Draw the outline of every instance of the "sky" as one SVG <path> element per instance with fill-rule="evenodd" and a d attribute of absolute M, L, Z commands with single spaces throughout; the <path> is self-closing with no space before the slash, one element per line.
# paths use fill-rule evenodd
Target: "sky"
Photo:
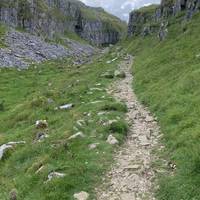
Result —
<path fill-rule="evenodd" d="M 158 3 L 161 1 L 159 0 L 80 0 L 83 2 L 87 5 L 95 7 L 102 7 L 107 11 L 115 15 L 124 20 L 128 21 L 129 15 L 130 12 L 134 9 L 135 9 L 152 4 Z"/>

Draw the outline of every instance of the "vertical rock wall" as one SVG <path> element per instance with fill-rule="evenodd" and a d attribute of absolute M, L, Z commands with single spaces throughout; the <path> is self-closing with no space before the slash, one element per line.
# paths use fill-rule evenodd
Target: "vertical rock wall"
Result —
<path fill-rule="evenodd" d="M 79 34 L 83 38 L 89 41 L 93 44 L 98 45 L 113 44 L 120 40 L 121 35 L 121 31 L 116 27 L 112 24 L 113 19 L 117 21 L 118 25 L 126 29 L 125 23 L 113 16 L 107 14 L 104 10 L 92 8 L 87 6 L 80 2 L 76 0 L 6 0 L 1 0 L 0 5 L 0 21 L 14 27 L 19 27 L 24 29 L 34 34 L 39 35 L 50 38 L 54 37 L 56 35 L 62 35 L 68 32 L 73 32 Z M 105 19 L 104 14 L 107 18 Z M 109 22 L 111 24 L 108 26 Z"/>
<path fill-rule="evenodd" d="M 144 35 L 153 33 L 158 32 L 161 28 L 162 27 L 167 26 L 166 22 L 169 16 L 175 16 L 181 12 L 185 10 L 185 14 L 184 19 L 188 20 L 189 19 L 197 12 L 200 10 L 200 0 L 176 0 L 175 2 L 171 0 L 162 0 L 160 5 L 154 5 L 147 7 L 142 8 L 138 10 L 131 12 L 130 15 L 128 27 L 128 34 L 129 36 L 136 35 L 140 35 L 138 34 Z"/>

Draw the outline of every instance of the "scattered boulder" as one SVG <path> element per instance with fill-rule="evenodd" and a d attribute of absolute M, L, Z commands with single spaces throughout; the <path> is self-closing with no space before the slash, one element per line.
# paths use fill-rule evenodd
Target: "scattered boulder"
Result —
<path fill-rule="evenodd" d="M 37 120 L 35 124 L 37 129 L 44 129 L 48 128 L 48 125 L 47 120 Z"/>
<path fill-rule="evenodd" d="M 48 178 L 47 182 L 48 182 L 55 178 L 62 178 L 66 176 L 66 174 L 57 172 L 52 172 L 48 175 Z"/>
<path fill-rule="evenodd" d="M 74 198 L 78 200 L 87 200 L 89 198 L 89 194 L 86 192 L 82 191 L 82 192 L 74 194 Z"/>
<path fill-rule="evenodd" d="M 126 73 L 123 71 L 116 70 L 114 73 L 114 76 L 118 78 L 125 78 L 126 77 Z"/>
<path fill-rule="evenodd" d="M 79 132 L 69 137 L 68 140 L 70 140 L 78 138 L 84 138 L 86 136 L 81 132 Z"/>
<path fill-rule="evenodd" d="M 113 135 L 109 135 L 106 142 L 110 144 L 111 145 L 115 145 L 119 143 L 119 142 Z"/>
<path fill-rule="evenodd" d="M 6 144 L 1 145 L 0 148 L 0 160 L 3 158 L 4 154 L 8 149 L 12 149 L 14 146 L 15 145 L 20 144 L 24 144 L 27 142 L 23 141 L 18 141 L 20 142 L 10 142 Z"/>

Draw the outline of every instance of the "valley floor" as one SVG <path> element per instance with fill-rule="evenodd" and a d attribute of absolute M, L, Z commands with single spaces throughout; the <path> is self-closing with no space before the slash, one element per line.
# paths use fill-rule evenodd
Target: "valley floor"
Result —
<path fill-rule="evenodd" d="M 82 191 L 86 192 L 90 195 L 90 199 L 95 199 L 94 187 L 100 183 L 102 175 L 109 167 L 113 160 L 112 157 L 114 151 L 118 145 L 113 145 L 108 142 L 108 138 L 112 134 L 120 145 L 122 144 L 127 134 L 127 124 L 124 118 L 127 110 L 126 105 L 115 100 L 106 90 L 111 82 L 120 78 L 115 76 L 114 73 L 120 60 L 124 58 L 124 52 L 113 49 L 112 51 L 106 50 L 106 54 L 95 57 L 88 63 L 76 66 L 70 58 L 62 60 L 50 61 L 39 64 L 33 64 L 27 70 L 7 69 L 1 69 L 0 78 L 0 152 L 5 147 L 10 147 L 3 154 L 0 161 L 0 200 L 6 200 L 11 198 L 15 194 L 18 200 L 54 200 L 67 199 L 71 200 Z M 38 122 L 45 122 L 39 127 Z M 12 148 L 8 145 L 12 144 Z"/>

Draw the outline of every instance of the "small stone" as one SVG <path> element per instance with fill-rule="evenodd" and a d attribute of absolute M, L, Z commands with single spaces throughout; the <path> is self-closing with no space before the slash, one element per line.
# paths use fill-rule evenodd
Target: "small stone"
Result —
<path fill-rule="evenodd" d="M 35 124 L 36 126 L 36 128 L 41 129 L 49 128 L 48 127 L 48 125 L 47 120 L 37 120 Z"/>
<path fill-rule="evenodd" d="M 109 120 L 108 123 L 108 125 L 110 125 L 119 121 L 115 120 Z"/>
<path fill-rule="evenodd" d="M 89 147 L 90 150 L 96 149 L 99 144 L 100 143 L 93 143 L 95 144 L 90 144 Z"/>
<path fill-rule="evenodd" d="M 154 120 L 155 119 L 151 116 L 146 116 L 145 121 L 148 122 L 153 122 Z"/>
<path fill-rule="evenodd" d="M 91 91 L 103 91 L 103 89 L 101 88 L 90 88 Z"/>
<path fill-rule="evenodd" d="M 169 167 L 173 170 L 177 169 L 176 168 L 176 164 L 170 161 L 168 164 Z"/>
<path fill-rule="evenodd" d="M 4 154 L 8 149 L 12 149 L 14 145 L 20 144 L 24 144 L 27 142 L 23 141 L 18 141 L 20 142 L 10 142 L 6 144 L 1 145 L 0 148 L 0 160 L 3 158 Z"/>
<path fill-rule="evenodd" d="M 41 141 L 48 137 L 48 135 L 46 133 L 40 132 L 38 134 L 37 132 L 36 139 L 35 140 L 40 142 Z"/>
<path fill-rule="evenodd" d="M 72 108 L 74 105 L 72 104 L 64 104 L 66 105 L 59 106 L 59 109 L 63 110 L 67 110 Z"/>
<path fill-rule="evenodd" d="M 118 144 L 119 142 L 113 135 L 109 135 L 107 139 L 107 143 L 111 144 L 112 145 Z"/>
<path fill-rule="evenodd" d="M 78 138 L 84 138 L 86 136 L 81 132 L 79 132 L 69 137 L 68 140 L 70 140 Z"/>
<path fill-rule="evenodd" d="M 9 194 L 9 200 L 17 200 L 17 190 L 16 189 L 12 189 Z"/>
<path fill-rule="evenodd" d="M 200 54 L 198 54 L 197 53 L 196 58 L 200 58 Z"/>
<path fill-rule="evenodd" d="M 119 199 L 124 200 L 137 200 L 135 198 L 135 194 L 133 193 L 125 193 L 120 195 L 121 198 Z"/>
<path fill-rule="evenodd" d="M 97 113 L 98 116 L 105 115 L 107 113 L 104 111 Z"/>
<path fill-rule="evenodd" d="M 78 200 L 87 200 L 89 198 L 89 194 L 86 192 L 82 191 L 82 192 L 74 194 L 74 198 Z"/>
<path fill-rule="evenodd" d="M 114 73 L 114 76 L 120 78 L 125 78 L 126 76 L 125 72 L 123 71 L 116 70 Z"/>
<path fill-rule="evenodd" d="M 102 103 L 102 101 L 93 101 L 95 102 L 91 102 L 91 104 L 95 104 Z"/>
<path fill-rule="evenodd" d="M 52 172 L 48 175 L 48 179 L 47 182 L 50 181 L 55 178 L 62 178 L 67 174 L 56 172 Z"/>
<path fill-rule="evenodd" d="M 44 168 L 44 166 L 42 166 L 34 173 L 36 174 L 40 173 Z"/>
<path fill-rule="evenodd" d="M 13 146 L 11 145 L 4 144 L 0 146 L 0 161 L 3 157 L 5 152 L 9 149 L 13 148 Z"/>
<path fill-rule="evenodd" d="M 50 104 L 54 103 L 54 100 L 50 98 L 47 99 L 48 104 Z"/>
<path fill-rule="evenodd" d="M 138 170 L 140 167 L 141 166 L 136 164 L 134 165 L 130 165 L 124 168 L 127 169 L 134 170 Z"/>

